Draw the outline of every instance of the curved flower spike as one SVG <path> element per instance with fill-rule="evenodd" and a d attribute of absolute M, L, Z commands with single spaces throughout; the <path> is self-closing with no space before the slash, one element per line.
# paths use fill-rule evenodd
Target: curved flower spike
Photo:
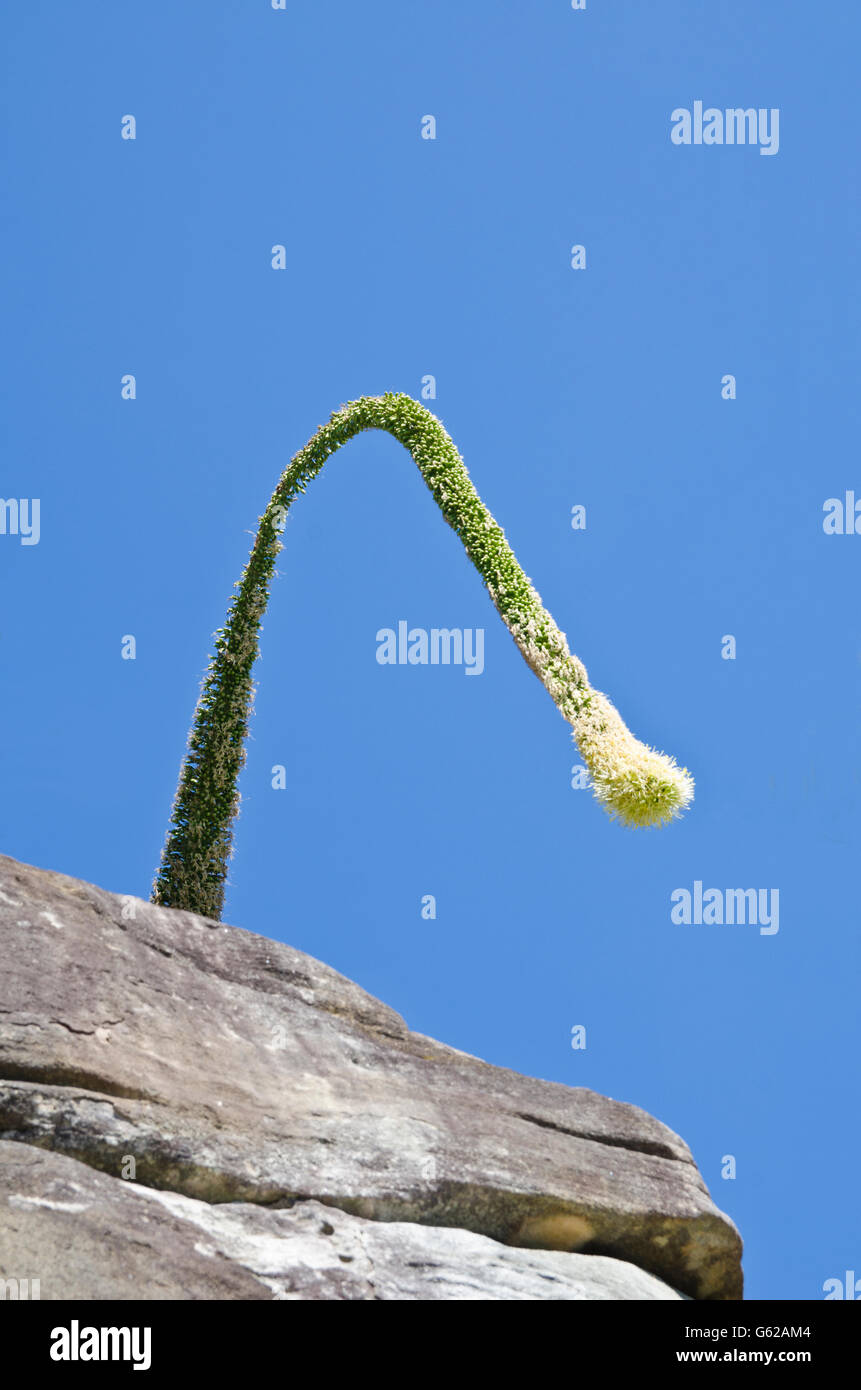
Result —
<path fill-rule="evenodd" d="M 502 531 L 479 498 L 456 447 L 438 419 L 408 395 L 391 393 L 350 402 L 332 415 L 287 467 L 262 517 L 250 558 L 230 605 L 226 624 L 216 635 L 215 651 L 202 686 L 171 816 L 169 831 L 151 901 L 220 919 L 234 821 L 239 805 L 238 782 L 253 695 L 251 672 L 258 653 L 258 637 L 286 513 L 329 456 L 360 431 L 385 429 L 410 452 L 446 521 L 459 536 L 521 652 L 574 730 L 574 737 L 591 776 L 595 796 L 612 817 L 629 826 L 662 825 L 681 813 L 693 798 L 693 782 L 687 770 L 634 738 L 609 700 L 589 686 L 586 673 L 520 567 Z"/>

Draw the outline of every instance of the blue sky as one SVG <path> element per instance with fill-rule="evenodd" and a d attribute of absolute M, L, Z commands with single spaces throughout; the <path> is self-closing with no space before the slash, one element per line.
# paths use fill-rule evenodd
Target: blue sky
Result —
<path fill-rule="evenodd" d="M 859 536 L 824 534 L 823 502 L 860 488 L 859 435 L 857 13 L 842 3 L 590 0 L 582 13 L 563 0 L 437 0 L 436 4 L 205 0 L 69 6 L 26 0 L 1 17 L 6 178 L 3 498 L 41 499 L 39 544 L 0 534 L 3 851 L 121 892 L 148 897 L 201 676 L 259 515 L 288 459 L 342 401 L 437 380 L 436 411 L 460 448 L 474 481 L 574 650 L 638 736 L 675 756 L 695 774 L 697 799 L 684 820 L 658 832 L 623 832 L 570 780 L 578 757 L 567 726 L 524 663 L 405 451 L 381 433 L 362 435 L 334 458 L 291 514 L 269 612 L 225 920 L 288 942 L 330 963 L 399 1010 L 412 1027 L 501 1065 L 637 1103 L 685 1136 L 717 1202 L 741 1227 L 749 1297 L 820 1299 L 824 1281 L 861 1267 L 857 1220 L 858 1095 Z M 485 628 L 485 668 L 378 665 L 375 633 L 404 619 L 415 627 Z M 780 151 L 671 143 L 671 111 L 704 105 L 780 109 Z M 780 929 L 672 923 L 671 893 L 704 886 L 779 889 Z M 586 270 L 571 269 L 571 245 L 586 246 Z M 586 1026 L 586 1050 L 570 1048 L 572 1026 Z M 571 530 L 573 505 L 586 506 L 586 530 Z M 436 896 L 436 920 L 421 918 L 422 895 Z M 120 139 L 124 115 L 136 116 L 136 140 Z M 136 376 L 136 400 L 120 398 L 125 373 Z M 286 270 L 271 269 L 274 244 L 286 246 Z M 721 399 L 724 375 L 736 376 L 737 399 Z M 286 767 L 286 790 L 271 788 L 274 765 Z M 419 136 L 432 113 L 438 138 Z"/>

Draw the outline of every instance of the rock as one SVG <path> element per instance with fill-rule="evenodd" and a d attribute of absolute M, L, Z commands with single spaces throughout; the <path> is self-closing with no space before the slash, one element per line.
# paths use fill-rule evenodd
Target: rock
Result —
<path fill-rule="evenodd" d="M 132 1156 L 138 1184 L 209 1203 L 253 1203 L 285 1208 L 313 1200 L 375 1222 L 458 1228 L 506 1245 L 607 1256 L 636 1265 L 692 1298 L 741 1298 L 740 1239 L 732 1223 L 714 1206 L 684 1141 L 640 1109 L 584 1090 L 522 1077 L 409 1031 L 401 1017 L 334 970 L 288 946 L 184 912 L 161 908 L 0 857 L 0 943 L 5 967 L 0 1017 L 0 1138 L 49 1149 L 119 1177 Z"/>
<path fill-rule="evenodd" d="M 608 1257 L 515 1249 L 467 1231 L 407 1223 L 370 1221 L 308 1199 L 282 1211 L 246 1203 L 212 1204 L 108 1176 L 73 1159 L 23 1144 L 0 1141 L 0 1227 L 3 1233 L 0 1278 L 39 1279 L 41 1300 L 69 1297 L 69 1249 L 74 1250 L 74 1297 L 91 1299 L 402 1300 L 679 1300 L 683 1296 L 633 1265 Z"/>

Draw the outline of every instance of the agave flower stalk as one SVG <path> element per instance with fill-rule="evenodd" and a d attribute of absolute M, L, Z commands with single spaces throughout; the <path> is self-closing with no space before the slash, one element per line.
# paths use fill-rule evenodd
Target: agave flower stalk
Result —
<path fill-rule="evenodd" d="M 439 420 L 406 394 L 388 393 L 380 397 L 365 397 L 340 407 L 287 466 L 262 517 L 250 557 L 231 602 L 225 626 L 216 633 L 215 649 L 201 689 L 151 901 L 220 919 L 234 822 L 239 804 L 238 783 L 253 697 L 252 671 L 258 652 L 258 638 L 286 515 L 293 502 L 336 450 L 364 429 L 386 430 L 410 452 L 447 523 L 457 533 L 529 667 L 538 676 L 572 729 L 598 800 L 611 817 L 631 827 L 662 825 L 681 813 L 693 798 L 693 779 L 673 759 L 642 744 L 632 735 L 607 697 L 591 688 L 584 665 L 569 651 L 566 640 L 518 563 L 501 529 L 479 498 L 456 447 Z"/>

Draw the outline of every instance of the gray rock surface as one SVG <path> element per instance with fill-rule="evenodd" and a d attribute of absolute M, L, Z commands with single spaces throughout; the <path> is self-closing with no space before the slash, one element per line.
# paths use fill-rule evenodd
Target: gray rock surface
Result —
<path fill-rule="evenodd" d="M 0 1011 L 0 1138 L 54 1150 L 117 1177 L 133 1156 L 137 1183 L 208 1203 L 253 1203 L 284 1208 L 314 1200 L 369 1221 L 459 1228 L 506 1245 L 609 1256 L 641 1267 L 692 1298 L 741 1297 L 740 1240 L 732 1223 L 714 1206 L 684 1141 L 642 1110 L 587 1091 L 522 1077 L 409 1031 L 401 1017 L 335 971 L 290 947 L 191 914 L 159 908 L 0 856 L 0 949 L 4 963 Z"/>
<path fill-rule="evenodd" d="M 633 1265 L 608 1257 L 515 1249 L 467 1231 L 407 1223 L 370 1221 L 308 1199 L 282 1211 L 246 1203 L 212 1204 L 108 1176 L 73 1159 L 26 1145 L 0 1141 L 0 1277 L 39 1280 L 41 1300 L 68 1298 L 70 1274 L 90 1299 L 397 1300 L 678 1300 L 683 1296 Z"/>

